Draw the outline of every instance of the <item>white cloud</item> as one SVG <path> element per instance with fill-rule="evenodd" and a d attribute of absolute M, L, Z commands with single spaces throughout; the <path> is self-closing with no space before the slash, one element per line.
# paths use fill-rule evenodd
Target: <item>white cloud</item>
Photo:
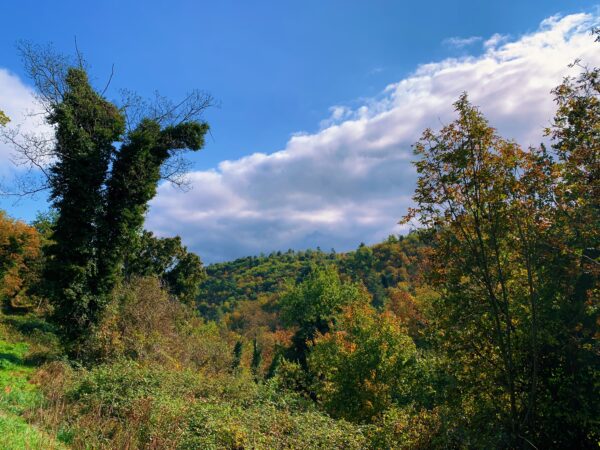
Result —
<path fill-rule="evenodd" d="M 483 43 L 484 48 L 487 49 L 495 48 L 496 47 L 503 42 L 507 41 L 510 37 L 507 35 L 503 35 L 498 33 L 494 33 L 490 38 L 486 39 Z"/>
<path fill-rule="evenodd" d="M 467 47 L 472 45 L 482 40 L 482 37 L 478 36 L 472 36 L 470 37 L 451 37 L 444 39 L 443 44 L 450 47 L 461 48 Z"/>
<path fill-rule="evenodd" d="M 328 128 L 345 120 L 349 118 L 353 115 L 353 110 L 346 106 L 334 106 L 329 108 L 330 113 L 330 117 L 321 121 L 320 124 L 320 128 L 323 129 Z"/>
<path fill-rule="evenodd" d="M 5 69 L 0 68 L 0 108 L 12 119 L 18 122 L 22 121 L 25 117 L 25 115 L 34 105 L 33 91 L 21 81 L 19 77 Z"/>
<path fill-rule="evenodd" d="M 322 129 L 318 133 L 293 135 L 283 150 L 268 154 L 258 153 L 233 161 L 224 161 L 214 170 L 191 173 L 193 191 L 182 193 L 165 184 L 161 185 L 147 220 L 147 226 L 162 235 L 181 234 L 185 243 L 209 262 L 280 249 L 317 247 L 347 250 L 362 242 L 373 243 L 402 230 L 397 223 L 410 205 L 415 183 L 411 146 L 425 127 L 437 127 L 453 119 L 452 104 L 463 91 L 468 91 L 472 101 L 480 106 L 491 122 L 504 136 L 517 139 L 523 145 L 537 145 L 542 138 L 542 131 L 552 118 L 554 106 L 550 91 L 568 72 L 567 64 L 579 57 L 591 64 L 600 65 L 597 46 L 589 36 L 589 29 L 598 18 L 590 15 L 578 14 L 546 19 L 535 32 L 510 41 L 505 36 L 495 35 L 485 41 L 484 52 L 481 56 L 449 59 L 420 66 L 412 75 L 387 87 L 380 96 L 355 109 L 339 106 L 331 107 L 331 117 L 321 122 Z"/>
<path fill-rule="evenodd" d="M 215 261 L 280 249 L 317 247 L 347 250 L 361 242 L 374 243 L 390 234 L 403 231 L 397 223 L 410 205 L 416 177 L 411 161 L 413 157 L 411 147 L 426 127 L 437 128 L 453 119 L 452 104 L 464 90 L 469 92 L 471 100 L 479 106 L 502 135 L 518 140 L 524 146 L 538 144 L 553 115 L 554 105 L 550 91 L 569 71 L 567 65 L 578 57 L 590 65 L 600 66 L 600 54 L 588 31 L 600 20 L 596 15 L 577 14 L 564 17 L 553 16 L 545 20 L 536 32 L 513 39 L 497 34 L 483 40 L 483 54 L 442 60 L 419 66 L 413 74 L 388 86 L 375 98 L 364 100 L 358 107 L 334 106 L 316 134 L 294 133 L 283 150 L 270 153 L 256 153 L 237 160 L 221 162 L 215 170 L 191 172 L 192 191 L 181 192 L 163 183 L 147 217 L 147 227 L 162 235 L 181 235 L 185 243 L 207 261 Z M 31 89 L 8 71 L 0 68 L 0 107 L 17 123 L 23 122 L 24 112 L 35 107 Z M 0 176 L 7 173 L 9 148 L 0 144 Z"/>
<path fill-rule="evenodd" d="M 23 83 L 21 79 L 16 75 L 5 69 L 0 68 L 0 109 L 11 119 L 7 128 L 18 129 L 22 134 L 31 135 L 33 134 L 38 135 L 49 136 L 51 129 L 45 122 L 41 107 L 35 98 L 32 88 Z M 0 139 L 0 177 L 3 179 L 10 179 L 15 172 L 22 167 L 16 166 L 10 162 L 13 158 L 14 150 L 11 146 Z"/>

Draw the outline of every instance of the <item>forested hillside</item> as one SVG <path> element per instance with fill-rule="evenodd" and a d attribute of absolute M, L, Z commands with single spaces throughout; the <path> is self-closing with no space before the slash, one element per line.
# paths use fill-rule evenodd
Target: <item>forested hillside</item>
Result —
<path fill-rule="evenodd" d="M 593 449 L 600 444 L 600 164 L 600 69 L 581 66 L 579 77 L 562 79 L 552 94 L 558 110 L 547 130 L 539 130 L 552 144 L 526 148 L 499 134 L 465 92 L 454 103 L 454 120 L 437 130 L 427 129 L 413 148 L 417 178 L 413 205 L 400 220 L 414 231 L 345 253 L 314 250 L 280 252 L 206 266 L 178 237 L 158 237 L 144 229 L 144 217 L 162 179 L 181 183 L 181 153 L 202 149 L 209 126 L 202 116 L 213 100 L 197 90 L 176 103 L 159 96 L 151 103 L 132 96 L 123 104 L 109 100 L 90 80 L 84 61 L 59 55 L 49 49 L 26 45 L 20 49 L 55 137 L 44 142 L 7 127 L 9 118 L 0 114 L 2 134 L 30 164 L 44 167 L 42 187 L 50 190 L 51 210 L 29 225 L 0 212 L 0 441 L 2 448 L 211 449 Z"/>
<path fill-rule="evenodd" d="M 373 303 L 381 307 L 388 297 L 387 290 L 405 282 L 405 286 L 419 285 L 419 264 L 423 263 L 423 253 L 426 246 L 414 232 L 407 236 L 390 236 L 385 242 L 371 246 L 361 244 L 356 251 L 338 254 L 333 251 L 326 253 L 319 249 L 315 250 L 278 252 L 265 256 L 248 257 L 229 262 L 213 264 L 206 267 L 207 277 L 201 282 L 198 300 L 201 313 L 209 318 L 221 317 L 223 313 L 230 312 L 242 301 L 253 300 L 283 291 L 291 284 L 302 281 L 312 267 L 332 264 L 349 279 L 364 284 L 373 297 Z"/>

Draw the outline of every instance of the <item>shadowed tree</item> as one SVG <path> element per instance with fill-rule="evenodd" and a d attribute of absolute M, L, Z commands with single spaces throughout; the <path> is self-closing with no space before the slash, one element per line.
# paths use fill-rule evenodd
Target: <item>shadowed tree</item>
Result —
<path fill-rule="evenodd" d="M 459 400 L 469 415 L 470 438 L 475 446 L 562 448 L 570 447 L 587 448 L 595 442 L 598 433 L 592 431 L 598 408 L 590 396 L 597 388 L 597 347 L 596 338 L 598 256 L 596 252 L 598 231 L 597 198 L 591 195 L 597 187 L 597 92 L 574 84 L 574 80 L 567 80 L 556 91 L 559 108 L 553 133 L 558 156 L 557 163 L 543 147 L 523 150 L 516 143 L 500 138 L 477 108 L 470 104 L 465 94 L 454 104 L 459 118 L 436 133 L 427 129 L 414 149 L 420 159 L 415 163 L 419 174 L 415 199 L 417 206 L 404 220 L 416 218 L 435 235 L 430 279 L 441 295 L 436 302 L 433 328 L 440 333 L 439 346 L 448 352 L 450 369 L 460 387 Z"/>
<path fill-rule="evenodd" d="M 340 278 L 336 269 L 332 266 L 320 267 L 314 265 L 305 280 L 289 289 L 282 297 L 280 301 L 282 321 L 289 326 L 296 326 L 297 330 L 292 340 L 293 345 L 289 356 L 306 367 L 306 359 L 310 344 L 315 338 L 318 333 L 326 333 L 337 316 L 345 306 L 357 302 L 370 302 L 369 295 L 356 284 L 343 282 Z"/>
<path fill-rule="evenodd" d="M 524 434 L 535 407 L 539 353 L 539 282 L 537 269 L 540 265 L 538 242 L 544 234 L 548 218 L 550 162 L 543 149 L 524 151 L 515 143 L 499 137 L 479 110 L 468 102 L 466 93 L 454 104 L 459 118 L 438 133 L 426 129 L 414 152 L 421 158 L 416 164 L 419 177 L 414 198 L 418 206 L 404 220 L 416 217 L 436 234 L 432 280 L 441 293 L 438 327 L 446 331 L 444 344 L 457 365 L 456 376 L 464 388 L 474 389 L 473 393 L 480 396 L 478 410 L 481 417 L 499 414 L 506 425 L 506 430 L 488 429 L 488 433 L 498 435 L 503 445 L 519 445 L 527 438 Z M 481 393 L 480 389 L 486 390 L 491 396 Z"/>
<path fill-rule="evenodd" d="M 138 276 L 157 276 L 166 287 L 170 293 L 184 303 L 192 304 L 197 298 L 202 280 L 206 279 L 206 272 L 199 257 L 195 254 L 187 251 L 186 247 L 182 245 L 180 237 L 166 238 L 156 238 L 152 232 L 144 231 L 139 235 L 135 235 L 129 246 L 125 257 L 124 270 L 125 277 L 129 279 Z"/>

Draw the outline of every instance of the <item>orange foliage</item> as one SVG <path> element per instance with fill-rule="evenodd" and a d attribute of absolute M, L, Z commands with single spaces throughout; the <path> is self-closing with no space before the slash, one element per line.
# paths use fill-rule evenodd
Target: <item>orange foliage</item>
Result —
<path fill-rule="evenodd" d="M 415 337 L 418 333 L 419 328 L 425 325 L 426 320 L 419 308 L 419 306 L 415 298 L 407 290 L 400 287 L 388 289 L 388 300 L 385 306 L 386 310 L 394 314 L 408 329 L 411 336 Z"/>
<path fill-rule="evenodd" d="M 0 211 L 0 297 L 11 301 L 20 295 L 35 276 L 36 269 L 41 255 L 41 243 L 39 234 L 34 228 L 23 222 L 9 218 L 4 211 Z"/>

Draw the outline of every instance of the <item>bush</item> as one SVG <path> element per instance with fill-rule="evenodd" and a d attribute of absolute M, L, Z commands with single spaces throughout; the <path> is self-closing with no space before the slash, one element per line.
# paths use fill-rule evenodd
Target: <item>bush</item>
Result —
<path fill-rule="evenodd" d="M 177 342 L 179 337 L 179 328 L 186 315 L 185 308 L 179 303 L 169 298 L 168 294 L 161 286 L 157 278 L 136 278 L 113 292 L 113 300 L 102 320 L 94 330 L 85 347 L 89 357 L 103 361 L 121 357 L 143 360 L 153 360 L 168 364 L 176 355 L 180 347 Z"/>
<path fill-rule="evenodd" d="M 387 313 L 380 314 L 369 305 L 356 305 L 347 306 L 338 318 L 334 327 L 329 333 L 318 335 L 311 347 L 308 363 L 309 371 L 316 376 L 314 387 L 319 400 L 331 415 L 359 423 L 370 423 L 375 420 L 386 410 L 395 405 L 401 406 L 417 400 L 415 387 L 417 380 L 423 381 L 420 373 L 416 347 L 399 321 L 394 315 Z"/>
<path fill-rule="evenodd" d="M 8 217 L 4 211 L 0 210 L 0 299 L 5 307 L 18 308 L 32 306 L 27 293 L 28 289 L 38 280 L 42 259 L 40 234 L 33 227 Z"/>
<path fill-rule="evenodd" d="M 307 448 L 355 449 L 368 447 L 365 429 L 340 421 L 336 421 L 317 411 L 313 405 L 291 394 L 283 394 L 273 382 L 258 386 L 247 373 L 206 377 L 190 370 L 166 370 L 154 364 L 148 365 L 126 359 L 90 369 L 74 370 L 61 363 L 48 364 L 38 372 L 37 381 L 42 384 L 47 403 L 35 418 L 69 443 L 73 449 L 94 448 L 228 449 L 245 448 Z"/>
<path fill-rule="evenodd" d="M 88 360 L 96 362 L 107 362 L 121 358 L 127 358 L 139 361 L 160 363 L 163 367 L 182 368 L 187 367 L 213 373 L 223 373 L 231 367 L 232 355 L 229 335 L 214 323 L 204 323 L 190 307 L 171 297 L 155 276 L 135 279 L 115 290 L 112 302 L 99 325 L 95 328 L 83 348 Z"/>
<path fill-rule="evenodd" d="M 403 408 L 391 408 L 385 412 L 376 426 L 372 429 L 371 440 L 372 448 L 384 449 L 397 448 L 416 450 L 424 450 L 440 448 L 448 448 L 440 436 L 441 421 L 438 409 L 430 410 L 422 409 L 418 410 L 411 406 Z"/>
<path fill-rule="evenodd" d="M 269 449 L 318 449 L 357 449 L 366 448 L 367 440 L 361 428 L 352 425 L 344 421 L 335 421 L 321 413 L 314 411 L 295 412 L 279 409 L 273 404 L 258 404 L 248 408 L 242 408 L 238 405 L 224 404 L 207 404 L 197 403 L 191 410 L 179 449 L 242 449 L 246 448 Z"/>

